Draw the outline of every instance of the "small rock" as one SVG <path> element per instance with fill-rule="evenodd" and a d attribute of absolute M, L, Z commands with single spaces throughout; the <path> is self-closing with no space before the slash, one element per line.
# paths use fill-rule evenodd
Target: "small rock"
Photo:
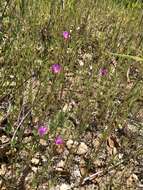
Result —
<path fill-rule="evenodd" d="M 17 83 L 13 81 L 10 83 L 10 85 L 11 87 L 16 86 Z"/>
<path fill-rule="evenodd" d="M 72 147 L 73 149 L 77 148 L 77 147 L 79 143 L 77 141 L 69 140 L 68 140 L 66 144 L 67 148 L 70 150 Z"/>
<path fill-rule="evenodd" d="M 35 165 L 38 165 L 40 161 L 38 158 L 32 158 L 31 163 Z"/>
<path fill-rule="evenodd" d="M 70 149 L 72 148 L 73 144 L 73 140 L 68 140 L 66 144 L 67 148 Z"/>
<path fill-rule="evenodd" d="M 69 105 L 67 104 L 65 104 L 63 108 L 63 112 L 67 112 L 68 110 Z"/>
<path fill-rule="evenodd" d="M 6 171 L 6 164 L 2 164 L 0 170 L 0 175 L 5 175 Z"/>
<path fill-rule="evenodd" d="M 65 164 L 66 163 L 62 160 L 57 164 L 57 168 L 64 168 Z"/>
<path fill-rule="evenodd" d="M 81 60 L 78 61 L 80 66 L 84 66 L 84 62 Z"/>
<path fill-rule="evenodd" d="M 119 159 L 122 159 L 124 155 L 120 153 L 118 155 Z"/>
<path fill-rule="evenodd" d="M 47 156 L 42 155 L 41 158 L 43 162 L 47 162 L 48 161 L 46 157 Z"/>
<path fill-rule="evenodd" d="M 64 170 L 65 169 L 58 167 L 60 168 L 55 168 L 55 171 L 58 172 L 63 172 Z"/>
<path fill-rule="evenodd" d="M 16 77 L 13 75 L 8 76 L 12 79 L 14 79 Z"/>
<path fill-rule="evenodd" d="M 55 170 L 59 172 L 65 171 L 64 170 L 65 162 L 66 161 L 62 160 L 60 161 L 59 161 L 55 167 Z"/>
<path fill-rule="evenodd" d="M 133 185 L 137 184 L 137 183 L 139 180 L 136 174 L 134 174 L 130 175 L 130 176 L 127 180 L 127 186 L 129 187 L 133 187 Z"/>
<path fill-rule="evenodd" d="M 62 185 L 61 183 L 60 190 L 71 190 L 71 186 L 67 184 L 63 183 Z"/>
<path fill-rule="evenodd" d="M 9 138 L 7 136 L 3 135 L 1 138 L 2 145 L 3 144 L 9 142 Z"/>
<path fill-rule="evenodd" d="M 38 169 L 37 167 L 33 167 L 31 168 L 34 173 L 36 173 Z"/>
<path fill-rule="evenodd" d="M 81 142 L 78 148 L 77 153 L 79 155 L 81 155 L 87 153 L 88 150 L 88 146 L 83 142 Z"/>
<path fill-rule="evenodd" d="M 42 139 L 40 139 L 40 143 L 39 141 L 40 145 L 45 146 L 47 146 L 47 144 L 46 140 Z"/>

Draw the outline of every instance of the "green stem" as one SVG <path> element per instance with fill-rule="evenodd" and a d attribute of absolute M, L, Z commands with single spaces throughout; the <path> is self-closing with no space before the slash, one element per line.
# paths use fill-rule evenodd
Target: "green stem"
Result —
<path fill-rule="evenodd" d="M 134 56 L 123 54 L 116 53 L 108 52 L 108 54 L 113 55 L 119 57 L 125 58 L 132 59 L 136 61 L 142 61 L 143 63 L 143 58 L 142 57 Z"/>

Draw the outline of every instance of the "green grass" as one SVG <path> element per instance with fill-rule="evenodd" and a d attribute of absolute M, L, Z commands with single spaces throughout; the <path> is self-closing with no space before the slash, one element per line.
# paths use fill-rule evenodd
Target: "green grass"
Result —
<path fill-rule="evenodd" d="M 4 183 L 10 190 L 11 179 L 15 188 L 18 184 L 19 175 L 14 176 L 15 172 L 22 173 L 26 164 L 29 168 L 31 161 L 36 152 L 40 152 L 39 137 L 35 126 L 42 123 L 46 123 L 49 127 L 48 135 L 44 137 L 48 143 L 48 146 L 44 153 L 47 157 L 48 161 L 33 178 L 33 182 L 31 182 L 31 189 L 36 189 L 36 184 L 41 184 L 44 178 L 54 165 L 51 160 L 54 156 L 54 144 L 53 140 L 58 133 L 64 138 L 65 142 L 69 139 L 74 139 L 79 142 L 86 141 L 86 132 L 89 131 L 94 134 L 99 135 L 99 146 L 92 149 L 92 154 L 86 159 L 91 163 L 103 156 L 106 149 L 106 142 L 111 135 L 117 136 L 117 131 L 124 130 L 125 125 L 130 125 L 131 120 L 135 121 L 138 116 L 138 113 L 142 113 L 143 91 L 143 20 L 142 3 L 138 1 L 132 3 L 107 0 L 94 1 L 92 0 L 83 0 L 79 1 L 73 0 L 48 0 L 19 0 L 7 1 L 1 0 L 0 5 L 1 18 L 0 30 L 0 126 L 9 139 L 11 156 L 9 161 L 13 167 L 13 175 Z M 122 151 L 128 156 L 124 159 L 127 163 L 124 167 L 126 170 L 130 165 L 130 159 L 141 156 L 142 152 L 137 152 L 132 146 L 142 146 L 141 137 L 142 119 L 133 124 L 137 130 L 135 139 L 131 139 L 126 137 L 118 137 L 120 142 Z M 127 189 L 126 183 L 123 176 L 116 180 L 109 177 L 109 181 L 104 178 L 106 174 L 102 176 L 106 185 L 100 189 L 109 188 L 110 184 L 115 189 Z M 62 72 L 55 76 L 51 71 L 51 65 L 56 63 L 61 64 L 62 68 Z M 115 163 L 118 162 L 117 155 L 109 156 L 106 161 L 106 170 Z M 24 141 L 26 129 L 29 129 L 31 134 L 31 141 L 28 143 Z M 62 31 L 70 31 L 71 36 L 69 40 L 65 41 L 62 36 Z M 106 76 L 100 76 L 98 71 L 102 68 L 107 68 L 108 72 Z M 29 151 L 30 153 L 24 160 L 20 159 L 21 151 Z M 67 171 L 73 165 L 71 152 L 71 161 L 67 162 Z M 95 121 L 99 132 L 93 132 L 96 128 L 93 124 Z M 79 61 L 83 61 L 84 65 L 80 66 Z M 20 160 L 20 166 L 15 165 Z M 115 171 L 118 177 L 118 167 Z M 55 178 L 52 183 L 58 183 Z M 128 175 L 124 174 L 127 179 Z"/>

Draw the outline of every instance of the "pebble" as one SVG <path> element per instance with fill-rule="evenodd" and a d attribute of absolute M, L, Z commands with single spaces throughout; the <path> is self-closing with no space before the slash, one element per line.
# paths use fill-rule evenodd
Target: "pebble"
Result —
<path fill-rule="evenodd" d="M 72 147 L 73 149 L 77 147 L 79 143 L 77 141 L 69 140 L 68 140 L 66 144 L 67 148 L 70 150 Z"/>
<path fill-rule="evenodd" d="M 73 140 L 68 140 L 66 144 L 67 148 L 70 149 L 72 148 L 73 144 Z"/>
<path fill-rule="evenodd" d="M 38 169 L 37 167 L 33 167 L 31 168 L 34 173 L 36 173 Z"/>
<path fill-rule="evenodd" d="M 78 155 L 82 155 L 87 153 L 88 151 L 88 146 L 83 142 L 81 142 L 78 148 L 77 153 Z"/>
<path fill-rule="evenodd" d="M 83 142 L 80 143 L 80 145 L 77 141 L 69 140 L 68 140 L 66 144 L 68 150 L 69 148 L 69 150 L 72 149 L 73 151 L 73 152 L 79 155 L 81 155 L 86 154 L 88 150 L 88 146 Z"/>
<path fill-rule="evenodd" d="M 78 61 L 80 66 L 84 66 L 84 62 L 81 60 Z"/>
<path fill-rule="evenodd" d="M 6 171 L 6 164 L 2 164 L 0 170 L 0 175 L 5 175 Z"/>
<path fill-rule="evenodd" d="M 4 135 L 2 135 L 1 140 L 2 144 L 7 143 L 8 143 L 10 139 L 6 136 Z"/>
<path fill-rule="evenodd" d="M 35 165 L 38 165 L 40 161 L 38 158 L 32 158 L 31 163 Z"/>
<path fill-rule="evenodd" d="M 47 160 L 46 156 L 42 155 L 41 157 L 42 161 L 46 163 L 47 162 L 49 161 Z"/>
<path fill-rule="evenodd" d="M 61 160 L 57 165 L 57 168 L 64 168 L 65 164 L 65 161 Z"/>
<path fill-rule="evenodd" d="M 39 141 L 40 145 L 45 146 L 47 146 L 47 144 L 46 140 L 42 139 L 40 139 L 40 143 Z"/>
<path fill-rule="evenodd" d="M 61 183 L 60 190 L 71 190 L 71 186 L 67 184 L 63 183 L 62 185 Z"/>

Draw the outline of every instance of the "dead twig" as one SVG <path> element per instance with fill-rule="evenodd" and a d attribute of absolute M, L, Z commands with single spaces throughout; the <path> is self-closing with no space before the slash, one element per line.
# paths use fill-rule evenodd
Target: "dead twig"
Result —
<path fill-rule="evenodd" d="M 100 171 L 95 173 L 91 175 L 89 175 L 89 176 L 84 178 L 81 184 L 82 185 L 84 185 L 86 181 L 91 181 L 92 180 L 97 176 L 102 173 L 104 172 L 102 171 Z"/>
<path fill-rule="evenodd" d="M 24 121 L 31 112 L 31 109 L 30 109 L 21 120 L 17 126 L 17 128 L 15 130 L 13 135 L 11 139 L 11 141 L 12 143 L 15 137 L 17 132 Z"/>

